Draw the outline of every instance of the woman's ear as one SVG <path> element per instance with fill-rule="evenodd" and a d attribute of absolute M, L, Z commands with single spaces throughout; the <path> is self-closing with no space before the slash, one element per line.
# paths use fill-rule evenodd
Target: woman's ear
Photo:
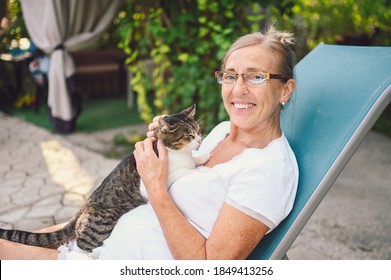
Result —
<path fill-rule="evenodd" d="M 292 94 L 296 86 L 294 79 L 290 79 L 285 83 L 281 97 L 280 103 L 284 102 L 284 103 L 288 102 L 291 97 Z"/>

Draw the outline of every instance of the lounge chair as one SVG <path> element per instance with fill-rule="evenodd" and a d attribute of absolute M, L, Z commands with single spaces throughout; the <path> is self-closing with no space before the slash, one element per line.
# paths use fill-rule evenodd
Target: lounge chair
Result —
<path fill-rule="evenodd" d="M 297 196 L 292 212 L 273 232 L 267 235 L 250 255 L 249 259 L 281 259 L 286 258 L 286 253 L 307 222 L 331 187 L 365 136 L 391 100 L 391 47 L 367 47 L 341 46 L 320 44 L 296 65 L 295 71 L 297 86 L 294 99 L 284 109 L 281 122 L 284 131 L 297 157 L 300 171 L 300 176 Z"/>

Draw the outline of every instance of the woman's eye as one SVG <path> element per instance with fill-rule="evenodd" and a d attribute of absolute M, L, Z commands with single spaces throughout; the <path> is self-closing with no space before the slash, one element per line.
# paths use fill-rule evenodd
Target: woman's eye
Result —
<path fill-rule="evenodd" d="M 251 80 L 262 80 L 266 78 L 262 75 L 260 74 L 251 74 L 249 78 Z"/>
<path fill-rule="evenodd" d="M 233 80 L 237 77 L 235 75 L 231 74 L 225 74 L 224 77 L 224 79 L 231 80 Z"/>
<path fill-rule="evenodd" d="M 246 77 L 246 79 L 249 83 L 257 85 L 257 84 L 261 84 L 265 82 L 266 81 L 266 77 L 262 74 L 254 73 L 248 73 Z"/>

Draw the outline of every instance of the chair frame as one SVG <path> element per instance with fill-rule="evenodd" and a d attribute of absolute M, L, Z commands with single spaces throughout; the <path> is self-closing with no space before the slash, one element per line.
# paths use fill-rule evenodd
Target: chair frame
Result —
<path fill-rule="evenodd" d="M 299 150 L 302 158 L 298 158 L 299 168 L 301 178 L 303 172 L 300 168 L 301 163 L 306 166 L 313 158 L 307 154 L 327 140 L 327 143 L 335 139 L 336 143 L 329 147 L 333 149 L 327 157 L 319 159 L 321 167 L 312 168 L 315 174 L 306 171 L 306 178 L 302 180 L 299 178 L 298 196 L 291 214 L 272 232 L 264 237 L 248 259 L 284 259 L 290 247 L 336 180 L 366 135 L 391 101 L 391 47 L 372 47 L 340 46 L 320 44 L 303 59 L 294 69 L 302 76 L 297 77 L 298 83 L 303 82 L 303 88 L 308 92 L 301 92 L 302 96 L 300 102 L 301 118 L 297 120 L 299 132 L 296 133 L 290 122 L 283 116 L 281 122 L 282 127 L 296 154 Z M 315 128 L 322 130 L 318 135 L 316 131 L 309 131 L 309 139 L 300 139 L 301 133 Z M 326 139 L 319 139 L 328 131 L 321 124 L 336 130 L 330 132 L 330 137 Z M 303 145 L 314 139 L 320 140 L 308 149 Z M 346 101 L 356 96 L 357 100 L 350 104 Z M 287 112 L 292 112 L 293 104 L 288 104 Z M 341 131 L 342 124 L 346 131 Z M 332 99 L 338 97 L 338 102 Z M 346 118 L 340 121 L 338 117 Z M 334 105 L 341 106 L 335 109 Z M 317 178 L 311 181 L 310 177 Z M 323 110 L 322 105 L 327 106 Z"/>

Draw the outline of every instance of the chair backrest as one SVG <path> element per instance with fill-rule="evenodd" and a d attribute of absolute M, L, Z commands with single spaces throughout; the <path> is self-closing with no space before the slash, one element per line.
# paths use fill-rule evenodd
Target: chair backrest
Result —
<path fill-rule="evenodd" d="M 287 104 L 282 115 L 281 125 L 296 155 L 298 161 L 300 172 L 298 191 L 294 207 L 289 216 L 272 232 L 265 237 L 249 257 L 249 259 L 282 259 L 296 238 L 349 160 L 367 133 L 391 100 L 391 47 L 360 47 L 328 45 L 320 44 L 296 65 L 295 72 L 297 85 L 294 100 Z"/>

